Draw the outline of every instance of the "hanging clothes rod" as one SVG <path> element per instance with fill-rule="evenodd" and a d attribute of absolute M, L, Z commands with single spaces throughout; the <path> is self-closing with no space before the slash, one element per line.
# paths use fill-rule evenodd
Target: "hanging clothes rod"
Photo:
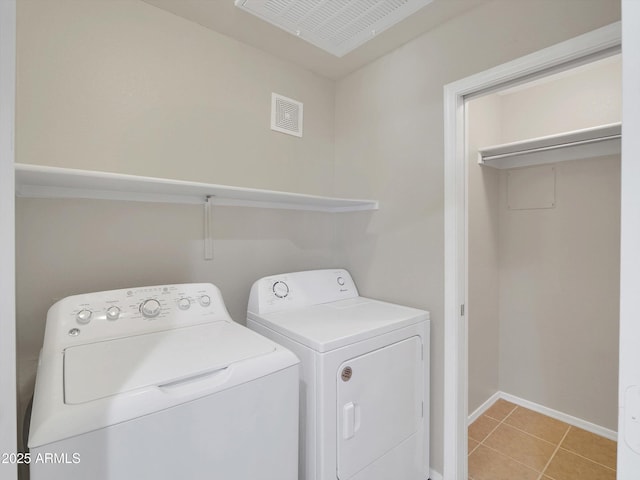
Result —
<path fill-rule="evenodd" d="M 621 123 L 616 123 L 596 127 L 506 144 L 482 148 L 478 152 L 478 163 L 490 167 L 503 169 L 557 162 L 561 161 L 591 158 L 595 157 L 620 153 Z"/>
<path fill-rule="evenodd" d="M 615 136 L 610 136 L 579 141 L 543 147 L 536 148 L 509 153 L 487 156 L 482 157 L 484 162 L 488 162 L 498 159 L 530 154 L 532 153 L 545 152 L 551 150 L 563 148 L 569 148 L 583 145 L 587 145 L 599 142 L 621 139 L 621 135 L 613 135 Z"/>

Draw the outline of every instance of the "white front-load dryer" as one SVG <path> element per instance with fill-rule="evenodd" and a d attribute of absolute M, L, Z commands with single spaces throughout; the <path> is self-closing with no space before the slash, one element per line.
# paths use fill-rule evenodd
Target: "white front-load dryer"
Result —
<path fill-rule="evenodd" d="M 44 343 L 39 362 L 29 436 L 31 480 L 153 480 L 198 479 L 246 480 L 250 479 L 297 480 L 297 458 L 299 361 L 291 352 L 231 320 L 217 288 L 209 283 L 136 288 L 72 296 L 57 302 L 48 312 Z"/>
<path fill-rule="evenodd" d="M 300 272 L 276 275 L 259 279 L 252 287 L 249 300 L 247 326 L 294 352 L 301 360 L 300 406 L 300 480 L 426 480 L 429 476 L 429 313 L 422 310 L 361 297 L 349 273 L 344 269 Z"/>

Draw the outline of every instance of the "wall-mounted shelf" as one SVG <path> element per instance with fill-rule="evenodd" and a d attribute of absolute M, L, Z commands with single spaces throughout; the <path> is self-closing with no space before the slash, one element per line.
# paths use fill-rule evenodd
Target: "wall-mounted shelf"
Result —
<path fill-rule="evenodd" d="M 378 202 L 374 200 L 366 200 L 339 198 L 202 183 L 123 174 L 24 164 L 16 164 L 16 195 L 20 197 L 100 199 L 193 204 L 205 204 L 208 198 L 211 205 L 236 206 L 328 212 L 347 212 L 378 209 Z"/>
<path fill-rule="evenodd" d="M 551 163 L 568 160 L 584 159 L 607 155 L 619 154 L 621 150 L 621 123 L 615 123 L 600 126 L 500 145 L 482 148 L 478 149 L 478 164 L 503 169 Z"/>

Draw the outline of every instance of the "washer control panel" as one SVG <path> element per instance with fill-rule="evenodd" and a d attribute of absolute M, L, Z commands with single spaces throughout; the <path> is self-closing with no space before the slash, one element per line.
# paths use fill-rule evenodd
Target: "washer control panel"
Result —
<path fill-rule="evenodd" d="M 283 274 L 262 278 L 253 284 L 250 294 L 248 312 L 260 314 L 297 308 L 357 297 L 358 293 L 355 285 L 348 271 L 341 269 L 333 270 L 318 270 Z"/>
<path fill-rule="evenodd" d="M 211 284 L 176 284 L 116 290 L 71 296 L 59 301 L 50 308 L 47 317 L 44 348 L 57 348 L 128 336 L 217 321 L 231 321 L 218 288 Z"/>

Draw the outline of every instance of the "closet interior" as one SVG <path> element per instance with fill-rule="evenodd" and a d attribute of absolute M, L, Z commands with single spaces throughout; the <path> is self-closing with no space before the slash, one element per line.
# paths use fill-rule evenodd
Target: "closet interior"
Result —
<path fill-rule="evenodd" d="M 468 333 L 468 392 L 470 475 L 482 451 L 476 450 L 481 441 L 519 409 L 526 409 L 582 431 L 590 432 L 610 441 L 616 439 L 618 404 L 617 394 L 619 307 L 621 59 L 617 55 L 564 72 L 467 101 L 468 187 Z M 514 459 L 542 474 L 556 462 L 552 447 L 535 466 L 522 459 Z M 481 435 L 477 433 L 480 424 L 487 423 L 486 413 L 497 424 L 485 426 Z M 501 409 L 509 411 L 497 419 L 489 413 Z M 554 450 L 564 452 L 560 438 Z M 518 433 L 532 433 L 521 425 Z M 610 461 L 604 467 L 616 468 Z"/>

